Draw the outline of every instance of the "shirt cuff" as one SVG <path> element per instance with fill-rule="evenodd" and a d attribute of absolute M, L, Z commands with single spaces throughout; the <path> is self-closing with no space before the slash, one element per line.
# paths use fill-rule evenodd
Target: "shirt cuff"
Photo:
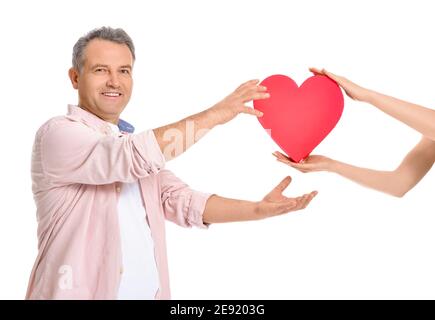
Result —
<path fill-rule="evenodd" d="M 190 225 L 205 229 L 209 227 L 210 223 L 203 223 L 203 214 L 205 209 L 206 203 L 210 196 L 214 194 L 200 192 L 198 191 L 193 191 L 189 208 L 188 215 L 188 221 Z"/>

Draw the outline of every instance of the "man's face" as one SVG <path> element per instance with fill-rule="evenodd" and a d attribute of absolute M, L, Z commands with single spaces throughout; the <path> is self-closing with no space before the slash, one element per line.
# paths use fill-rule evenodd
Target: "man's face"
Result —
<path fill-rule="evenodd" d="M 84 51 L 84 64 L 80 72 L 72 68 L 68 71 L 74 88 L 78 89 L 79 97 L 79 105 L 83 108 L 104 120 L 117 124 L 119 116 L 126 106 L 131 96 L 133 83 L 132 76 L 133 57 L 127 45 L 99 39 L 94 39 L 89 42 Z"/>

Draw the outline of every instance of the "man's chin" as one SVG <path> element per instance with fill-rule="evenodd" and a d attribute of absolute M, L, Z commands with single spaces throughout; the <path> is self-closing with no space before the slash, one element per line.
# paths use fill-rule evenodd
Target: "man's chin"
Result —
<path fill-rule="evenodd" d="M 124 109 L 126 105 L 112 104 L 105 103 L 100 105 L 99 104 L 98 109 L 103 113 L 108 116 L 114 116 L 118 117 Z"/>

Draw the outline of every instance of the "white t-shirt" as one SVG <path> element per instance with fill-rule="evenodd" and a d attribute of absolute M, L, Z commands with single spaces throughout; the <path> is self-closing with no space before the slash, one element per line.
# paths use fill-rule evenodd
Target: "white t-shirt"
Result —
<path fill-rule="evenodd" d="M 118 213 L 120 229 L 123 269 L 118 295 L 118 300 L 133 299 L 154 299 L 159 287 L 159 278 L 154 253 L 154 245 L 146 215 L 145 207 L 143 206 L 139 183 L 138 181 L 133 183 L 124 183 L 120 186 L 122 188 L 118 202 Z M 114 133 L 118 133 L 119 129 L 116 125 L 109 123 Z"/>

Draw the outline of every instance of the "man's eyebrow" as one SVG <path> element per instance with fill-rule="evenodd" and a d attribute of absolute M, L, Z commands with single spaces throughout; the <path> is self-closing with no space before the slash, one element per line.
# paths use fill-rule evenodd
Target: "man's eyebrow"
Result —
<path fill-rule="evenodd" d="M 102 68 L 100 67 L 109 68 L 109 66 L 108 65 L 100 64 L 96 64 L 92 66 L 91 69 L 95 69 L 95 68 L 99 67 Z"/>
<path fill-rule="evenodd" d="M 103 67 L 105 68 L 109 68 L 109 66 L 108 65 L 100 64 L 96 64 L 92 66 L 91 69 L 99 68 Z M 128 64 L 129 65 L 123 65 L 118 68 L 122 68 L 124 69 L 126 68 L 132 70 L 132 66 Z"/>
<path fill-rule="evenodd" d="M 124 66 L 120 66 L 120 68 L 127 68 L 131 70 L 132 70 L 132 66 L 130 65 L 122 65 Z"/>

